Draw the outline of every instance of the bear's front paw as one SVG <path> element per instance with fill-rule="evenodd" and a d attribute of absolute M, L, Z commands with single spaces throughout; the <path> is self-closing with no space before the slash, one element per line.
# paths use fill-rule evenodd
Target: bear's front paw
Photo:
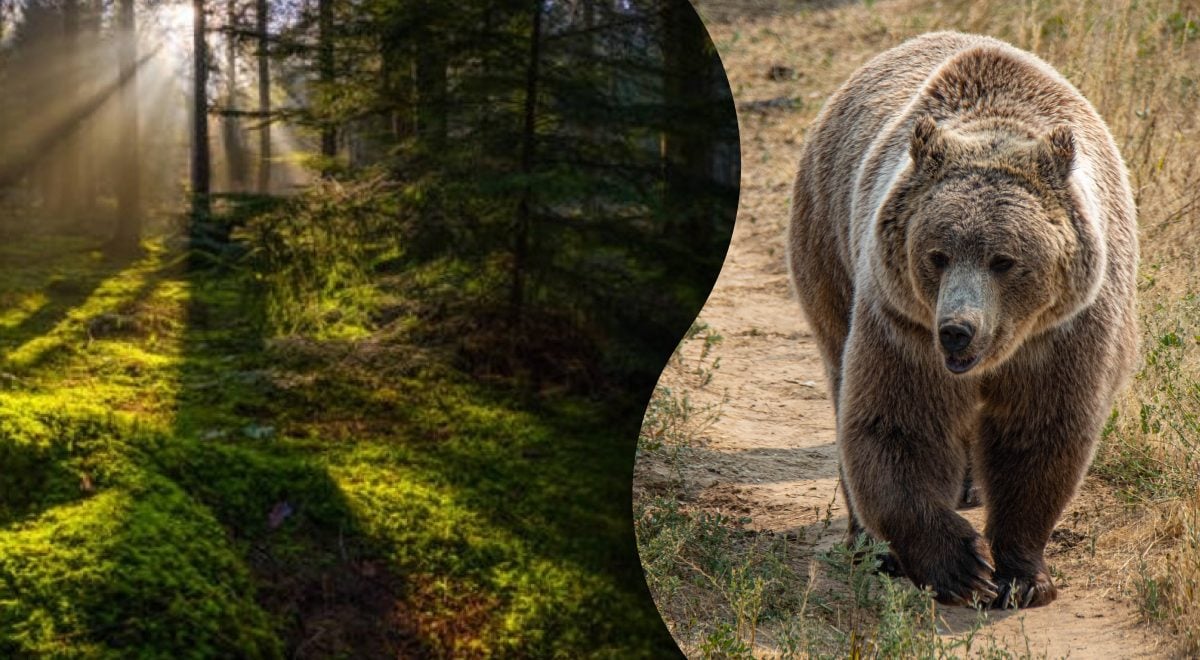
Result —
<path fill-rule="evenodd" d="M 991 603 L 992 608 L 1018 608 L 1022 609 L 1041 606 L 1053 602 L 1057 595 L 1057 590 L 1050 578 L 1044 571 L 1039 571 L 1032 576 L 1024 576 L 1016 577 L 1001 575 L 996 575 L 995 582 L 999 584 L 998 596 Z"/>
<path fill-rule="evenodd" d="M 956 538 L 940 546 L 922 561 L 915 562 L 919 567 L 906 571 L 915 584 L 931 588 L 938 602 L 948 605 L 978 605 L 987 604 L 995 600 L 999 593 L 998 585 L 991 580 L 995 570 L 989 560 L 990 556 L 982 537 L 976 536 Z"/>

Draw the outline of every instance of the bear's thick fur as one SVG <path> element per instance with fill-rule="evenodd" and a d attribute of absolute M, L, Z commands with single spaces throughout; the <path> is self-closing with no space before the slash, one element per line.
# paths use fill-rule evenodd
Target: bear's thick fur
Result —
<path fill-rule="evenodd" d="M 947 603 L 1038 606 L 1056 598 L 1043 556 L 1050 533 L 1082 479 L 1116 394 L 1135 366 L 1138 338 L 1135 315 L 1136 215 L 1123 161 L 1102 119 L 1074 87 L 1043 60 L 990 37 L 936 32 L 915 38 L 871 60 L 832 96 L 808 134 L 794 188 L 787 256 L 793 283 L 826 363 L 837 420 L 843 486 L 851 509 L 850 534 L 864 530 L 889 542 L 900 571 Z M 988 513 L 984 538 L 955 511 L 968 469 L 981 489 Z"/>

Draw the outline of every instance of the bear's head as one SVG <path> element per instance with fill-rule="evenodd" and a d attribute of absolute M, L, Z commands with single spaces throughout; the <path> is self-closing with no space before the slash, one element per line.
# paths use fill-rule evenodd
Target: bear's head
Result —
<path fill-rule="evenodd" d="M 1006 127 L 985 127 L 967 132 L 940 127 L 927 115 L 914 124 L 908 151 L 911 164 L 880 210 L 878 230 L 885 263 L 894 281 L 917 310 L 948 370 L 955 374 L 985 372 L 1009 359 L 1028 337 L 1063 322 L 1096 296 L 1105 250 L 1089 207 L 1072 175 L 1077 159 L 1075 138 L 1070 128 L 1061 125 L 1042 135 L 1021 134 Z"/>

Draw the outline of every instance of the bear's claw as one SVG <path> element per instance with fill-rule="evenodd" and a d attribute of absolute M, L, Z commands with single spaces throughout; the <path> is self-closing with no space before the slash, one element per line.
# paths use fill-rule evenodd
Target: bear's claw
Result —
<path fill-rule="evenodd" d="M 951 563 L 956 568 L 940 571 L 941 575 L 930 575 L 927 579 L 913 582 L 928 584 L 933 590 L 938 602 L 948 605 L 981 605 L 993 602 L 999 595 L 999 586 L 991 579 L 994 573 L 994 568 L 987 556 L 986 545 L 977 537 L 963 539 L 964 545 L 961 552 Z"/>
<path fill-rule="evenodd" d="M 1045 605 L 1055 601 L 1057 594 L 1057 589 L 1047 575 L 1043 572 L 1039 572 L 1035 576 L 1016 578 L 997 578 L 1001 585 L 998 597 L 991 601 L 990 606 L 997 609 L 1023 609 Z"/>

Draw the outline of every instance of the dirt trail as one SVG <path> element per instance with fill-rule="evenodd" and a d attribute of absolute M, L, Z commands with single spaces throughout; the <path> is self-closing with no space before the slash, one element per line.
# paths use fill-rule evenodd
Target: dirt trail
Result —
<path fill-rule="evenodd" d="M 791 182 L 804 131 L 828 94 L 862 62 L 906 36 L 871 20 L 860 6 L 804 14 L 786 13 L 751 18 L 724 16 L 711 3 L 700 8 L 722 55 L 739 108 L 743 160 L 742 199 L 730 253 L 701 318 L 725 337 L 713 352 L 721 361 L 711 384 L 689 394 L 698 404 L 715 403 L 726 395 L 720 418 L 707 432 L 693 462 L 686 467 L 687 499 L 695 507 L 753 519 L 748 527 L 782 533 L 801 531 L 821 549 L 840 541 L 845 529 L 845 509 L 837 488 L 835 425 L 822 364 L 814 341 L 789 290 L 783 244 Z M 1017 614 L 993 613 L 985 631 L 1024 653 L 1026 636 L 1034 656 L 1089 658 L 1152 657 L 1155 649 L 1139 628 L 1133 607 L 1099 575 L 1112 574 L 1095 556 L 1096 520 L 1113 501 L 1104 487 L 1090 479 L 1062 520 L 1047 552 L 1060 586 L 1059 600 L 1051 606 Z M 949 634 L 968 629 L 976 615 L 963 607 L 941 609 Z M 967 515 L 982 530 L 982 509 Z M 893 3 L 879 2 L 876 15 L 886 14 Z M 831 513 L 832 523 L 824 532 L 824 521 Z"/>

